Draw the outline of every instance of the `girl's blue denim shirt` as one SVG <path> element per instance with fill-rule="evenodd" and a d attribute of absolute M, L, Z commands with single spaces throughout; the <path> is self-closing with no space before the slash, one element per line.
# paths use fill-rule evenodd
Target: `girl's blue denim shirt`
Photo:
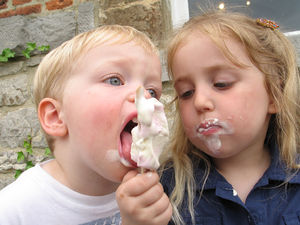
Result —
<path fill-rule="evenodd" d="M 205 185 L 203 193 L 199 201 L 202 185 L 202 179 L 204 175 L 205 166 L 204 163 L 192 157 L 194 169 L 194 175 L 196 182 L 196 197 L 194 200 L 195 221 L 197 225 L 289 225 L 300 225 L 300 172 L 295 170 L 293 174 L 287 174 L 282 163 L 280 163 L 278 147 L 274 144 L 270 146 L 272 161 L 271 165 L 254 187 L 249 194 L 245 203 L 242 202 L 233 189 L 231 184 L 228 183 L 223 176 L 214 169 L 212 169 Z M 172 166 L 162 174 L 161 182 L 167 195 L 170 195 L 174 186 L 174 172 Z M 186 224 L 192 224 L 191 218 L 185 201 L 180 209 L 180 212 Z M 169 224 L 173 224 L 172 220 Z"/>

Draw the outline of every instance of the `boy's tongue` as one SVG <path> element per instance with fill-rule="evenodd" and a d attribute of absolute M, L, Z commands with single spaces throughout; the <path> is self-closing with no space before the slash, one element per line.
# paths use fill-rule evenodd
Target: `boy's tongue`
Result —
<path fill-rule="evenodd" d="M 157 99 L 153 98 L 146 99 L 144 95 L 145 89 L 141 87 L 137 89 L 136 94 L 135 102 L 137 110 L 137 114 L 138 125 L 131 129 L 131 134 L 124 130 L 121 134 L 121 141 L 120 152 L 121 162 L 126 166 L 130 166 L 139 167 L 145 169 L 154 170 L 159 167 L 159 157 L 168 138 L 169 131 L 168 130 L 168 125 L 166 117 L 164 113 L 163 104 L 158 101 Z"/>
<path fill-rule="evenodd" d="M 124 131 L 121 134 L 121 144 L 120 155 L 123 160 L 126 160 L 129 164 L 128 166 L 138 167 L 137 166 L 136 162 L 134 162 L 131 158 L 131 151 L 132 137 L 131 133 Z M 127 163 L 123 161 L 123 163 L 124 163 L 126 164 Z"/>

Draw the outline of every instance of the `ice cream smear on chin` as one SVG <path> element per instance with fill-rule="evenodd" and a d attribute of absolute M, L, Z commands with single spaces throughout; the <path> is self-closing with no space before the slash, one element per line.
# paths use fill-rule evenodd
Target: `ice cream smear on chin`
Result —
<path fill-rule="evenodd" d="M 138 167 L 153 170 L 159 168 L 159 157 L 163 150 L 164 146 L 168 140 L 169 133 L 167 120 L 164 112 L 164 108 L 163 104 L 156 99 L 152 98 L 146 99 L 144 96 L 145 89 L 140 86 L 136 91 L 135 103 L 137 110 L 137 121 L 138 125 L 134 127 L 131 131 L 132 136 L 131 151 L 131 159 L 136 163 Z M 127 163 L 122 160 L 123 164 L 126 166 Z"/>
<path fill-rule="evenodd" d="M 205 120 L 196 129 L 196 131 L 197 135 L 213 153 L 217 154 L 222 146 L 221 140 L 220 140 L 219 136 L 222 135 L 227 134 L 231 134 L 233 133 L 233 129 L 231 128 L 229 124 L 224 121 L 220 121 L 219 119 L 215 118 L 210 118 Z"/>

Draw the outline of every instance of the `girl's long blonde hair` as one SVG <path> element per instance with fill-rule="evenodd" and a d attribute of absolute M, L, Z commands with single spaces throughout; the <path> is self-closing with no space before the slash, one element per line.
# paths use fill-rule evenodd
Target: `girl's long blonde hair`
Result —
<path fill-rule="evenodd" d="M 296 61 L 296 56 L 295 49 L 285 35 L 279 31 L 257 24 L 256 20 L 237 13 L 220 12 L 215 11 L 198 16 L 191 19 L 181 28 L 177 31 L 169 44 L 167 55 L 167 61 L 169 73 L 172 78 L 172 64 L 174 56 L 179 48 L 185 43 L 190 35 L 199 33 L 209 36 L 229 60 L 237 66 L 243 66 L 226 47 L 224 39 L 228 38 L 233 39 L 241 43 L 245 48 L 249 58 L 252 62 L 265 76 L 265 86 L 276 106 L 277 112 L 271 119 L 267 139 L 270 135 L 275 137 L 280 151 L 280 156 L 283 161 L 289 170 L 298 169 L 299 165 L 296 161 L 296 156 L 298 152 L 300 139 L 299 131 L 300 115 L 299 105 L 300 101 L 300 90 L 299 73 Z M 189 210 L 194 222 L 193 201 L 194 197 L 195 181 L 193 177 L 193 169 L 191 161 L 187 154 L 193 154 L 204 160 L 206 167 L 206 173 L 202 180 L 204 185 L 209 173 L 211 165 L 209 159 L 189 141 L 184 132 L 178 111 L 176 109 L 175 123 L 176 123 L 168 150 L 171 154 L 172 166 L 175 172 L 175 188 L 171 194 L 170 199 L 174 207 L 174 212 L 173 219 L 176 224 L 184 224 L 179 214 L 178 209 L 181 205 L 183 201 L 185 192 L 187 192 Z M 162 169 L 169 165 L 169 161 L 164 161 Z"/>

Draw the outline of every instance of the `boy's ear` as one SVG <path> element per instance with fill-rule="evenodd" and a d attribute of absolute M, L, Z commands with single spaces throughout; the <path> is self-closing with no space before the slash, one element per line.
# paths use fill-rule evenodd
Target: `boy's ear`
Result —
<path fill-rule="evenodd" d="M 65 122 L 61 116 L 61 105 L 58 101 L 51 98 L 45 98 L 41 100 L 41 101 L 38 108 L 38 115 L 41 125 L 43 129 L 48 135 L 53 136 L 58 136 L 62 137 L 66 135 L 67 135 L 68 131 Z"/>

